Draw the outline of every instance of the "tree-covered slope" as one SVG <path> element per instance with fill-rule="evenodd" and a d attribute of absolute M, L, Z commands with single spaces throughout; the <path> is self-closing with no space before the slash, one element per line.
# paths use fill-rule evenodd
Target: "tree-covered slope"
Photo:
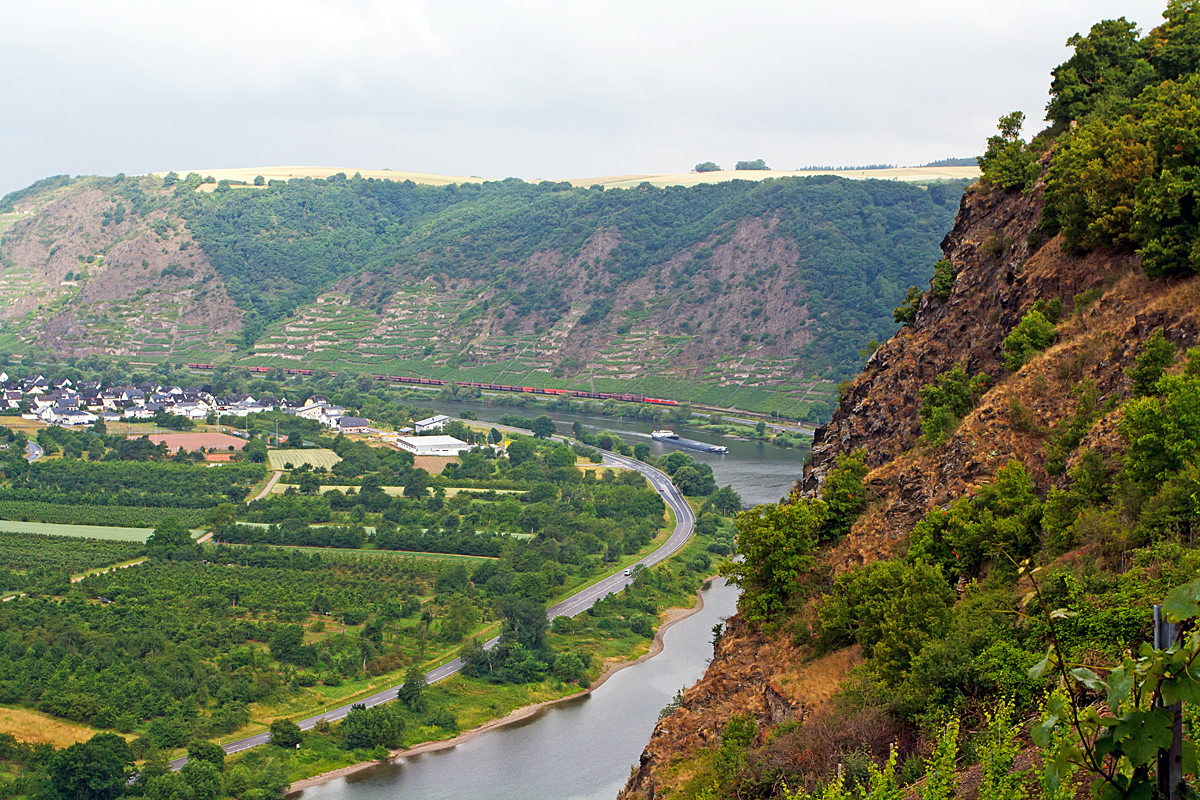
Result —
<path fill-rule="evenodd" d="M 894 329 L 891 311 L 909 284 L 927 277 L 963 187 L 952 182 L 927 186 L 821 177 L 608 191 L 518 180 L 442 186 L 350 177 L 272 181 L 261 186 L 206 184 L 197 174 L 187 178 L 49 181 L 5 199 L 26 215 L 7 230 L 1 250 L 15 274 L 34 265 L 46 291 L 38 309 L 25 291 L 10 315 L 30 313 L 8 329 L 44 343 L 48 329 L 59 352 L 95 351 L 213 361 L 223 351 L 240 362 L 397 372 L 506 383 L 594 386 L 823 418 L 828 412 L 832 384 L 857 370 L 860 349 Z M 203 301 L 226 296 L 237 306 L 235 335 L 212 336 L 198 348 L 142 309 L 159 294 L 161 276 L 186 278 L 190 269 L 195 279 L 178 288 Z M 143 275 L 155 260 L 120 256 L 135 243 L 168 263 L 153 275 L 160 283 L 118 280 L 128 287 L 105 308 L 86 290 L 72 292 L 78 258 L 90 256 L 112 276 Z M 143 327 L 171 330 L 150 344 L 94 334 L 117 312 L 141 313 Z M 82 215 L 95 219 L 95 233 L 81 239 L 67 221 Z M 125 197 L 136 186 L 138 203 Z"/>

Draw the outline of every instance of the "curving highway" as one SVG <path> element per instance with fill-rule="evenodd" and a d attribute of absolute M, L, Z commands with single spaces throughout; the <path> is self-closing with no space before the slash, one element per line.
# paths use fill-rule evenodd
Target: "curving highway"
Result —
<path fill-rule="evenodd" d="M 649 465 L 631 458 L 604 452 L 604 464 L 635 470 L 643 474 L 675 514 L 676 525 L 668 539 L 656 550 L 634 564 L 650 567 L 668 558 L 684 546 L 693 533 L 695 518 L 690 506 L 666 474 Z M 608 594 L 618 592 L 633 579 L 620 570 L 549 608 L 546 615 L 550 619 L 559 616 L 572 617 L 585 611 Z M 322 719 L 333 722 L 343 719 L 351 710 L 350 704 L 329 709 L 297 722 L 302 731 L 311 729 Z M 268 732 L 258 734 L 221 745 L 228 755 L 266 743 L 270 740 Z M 462 660 L 457 658 L 428 671 L 425 676 L 427 683 L 434 683 L 457 673 L 462 667 Z M 403 682 L 356 702 L 369 707 L 396 699 Z M 171 768 L 180 770 L 188 758 L 182 757 L 171 762 Z M 485 643 L 484 648 L 491 649 L 498 641 L 498 637 Z"/>

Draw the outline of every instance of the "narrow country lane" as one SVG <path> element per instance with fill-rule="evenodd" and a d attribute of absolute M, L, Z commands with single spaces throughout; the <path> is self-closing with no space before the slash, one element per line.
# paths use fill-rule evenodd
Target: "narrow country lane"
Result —
<path fill-rule="evenodd" d="M 634 564 L 650 567 L 668 558 L 684 546 L 693 533 L 695 518 L 690 506 L 666 474 L 649 465 L 627 457 L 605 452 L 603 464 L 635 470 L 644 475 L 674 513 L 676 521 L 675 527 L 667 540 L 656 550 Z M 633 578 L 625 576 L 623 570 L 618 570 L 611 575 L 550 607 L 546 613 L 549 619 L 559 616 L 575 616 L 585 611 L 603 597 L 621 590 Z M 301 720 L 297 723 L 302 730 L 310 730 L 322 719 L 333 722 L 343 719 L 350 711 L 352 705 L 348 704 L 329 709 L 317 715 Z M 223 749 L 230 754 L 267 743 L 270 733 L 264 732 L 259 734 L 223 744 Z M 462 667 L 461 659 L 457 658 L 426 672 L 427 683 L 434 683 L 457 673 Z M 357 701 L 368 707 L 396 699 L 403 682 Z M 171 762 L 171 768 L 180 770 L 188 758 L 182 757 Z M 489 649 L 494 647 L 499 638 L 494 638 L 483 645 Z"/>

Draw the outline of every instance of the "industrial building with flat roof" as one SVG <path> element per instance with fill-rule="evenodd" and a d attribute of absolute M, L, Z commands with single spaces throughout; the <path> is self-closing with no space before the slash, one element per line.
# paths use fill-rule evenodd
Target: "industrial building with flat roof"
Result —
<path fill-rule="evenodd" d="M 438 435 L 430 435 L 428 436 L 405 436 L 397 437 L 397 445 L 402 449 L 415 455 L 436 456 L 457 456 L 462 451 L 469 451 L 473 446 L 452 436 Z"/>

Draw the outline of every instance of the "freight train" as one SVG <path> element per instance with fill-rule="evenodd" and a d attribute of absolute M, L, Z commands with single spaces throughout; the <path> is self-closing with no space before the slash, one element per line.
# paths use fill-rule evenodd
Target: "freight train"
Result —
<path fill-rule="evenodd" d="M 371 374 L 374 380 L 390 382 L 434 386 L 443 386 L 454 385 L 478 388 L 482 390 L 566 396 L 580 398 L 645 403 L 669 406 L 678 406 L 678 401 L 650 397 L 629 393 L 614 393 L 508 385 L 427 378 L 378 374 Z M 253 373 L 268 373 L 275 369 L 280 369 L 286 375 L 313 376 L 317 371 L 312 369 L 257 366 L 258 367 L 238 367 Z M 188 368 L 197 371 L 213 371 L 214 364 L 187 363 Z M 330 372 L 330 376 L 336 376 L 337 372 Z"/>

